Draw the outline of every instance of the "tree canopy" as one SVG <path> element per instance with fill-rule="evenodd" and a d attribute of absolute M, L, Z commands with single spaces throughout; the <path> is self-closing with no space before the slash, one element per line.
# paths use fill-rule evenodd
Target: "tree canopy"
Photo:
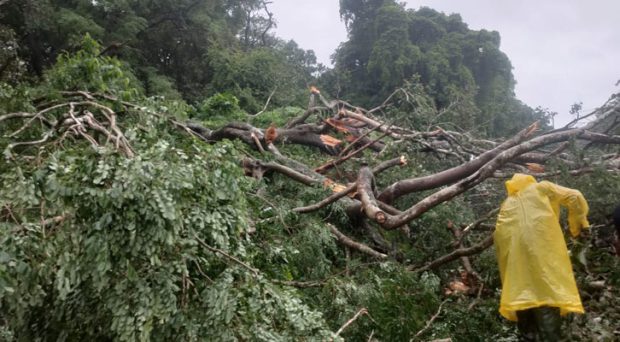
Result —
<path fill-rule="evenodd" d="M 297 94 L 291 94 L 290 89 L 301 89 L 307 86 L 317 66 L 313 52 L 300 49 L 294 42 L 285 42 L 273 36 L 270 30 L 276 23 L 265 1 L 253 0 L 224 1 L 220 0 L 199 1 L 195 0 L 173 1 L 124 1 L 26 0 L 3 3 L 0 19 L 5 31 L 14 32 L 13 37 L 20 48 L 18 53 L 34 76 L 39 76 L 65 51 L 75 48 L 86 33 L 103 44 L 102 55 L 117 57 L 131 69 L 147 94 L 183 98 L 191 102 L 219 92 L 231 91 L 242 100 L 241 104 L 244 109 L 258 111 L 260 103 L 279 85 L 280 90 L 273 99 L 275 105 L 289 104 Z"/>
<path fill-rule="evenodd" d="M 360 104 L 369 106 L 383 100 L 396 88 L 416 76 L 432 97 L 437 107 L 449 109 L 448 120 L 456 121 L 457 116 L 462 129 L 468 130 L 473 129 L 491 136 L 498 136 L 514 133 L 519 129 L 517 122 L 545 119 L 543 113 L 533 110 L 516 99 L 514 92 L 515 82 L 510 61 L 500 49 L 500 36 L 498 32 L 483 30 L 477 31 L 469 29 L 458 14 L 447 15 L 425 7 L 416 10 L 406 9 L 403 5 L 391 0 L 364 1 L 352 0 L 341 0 L 341 16 L 347 25 L 349 40 L 341 44 L 334 56 L 335 68 L 332 72 L 339 79 L 328 87 L 331 92 Z"/>

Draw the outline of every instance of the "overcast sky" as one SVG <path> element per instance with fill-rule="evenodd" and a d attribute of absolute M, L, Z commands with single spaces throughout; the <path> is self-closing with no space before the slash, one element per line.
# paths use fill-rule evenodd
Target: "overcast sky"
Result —
<path fill-rule="evenodd" d="M 501 50 L 507 54 L 513 65 L 513 73 L 517 82 L 516 93 L 518 98 L 532 107 L 541 106 L 557 112 L 556 125 L 570 121 L 568 111 L 572 103 L 583 102 L 584 112 L 588 112 L 604 103 L 612 93 L 620 91 L 615 84 L 620 78 L 620 0 L 528 0 L 512 1 L 490 0 L 438 0 L 416 1 L 409 0 L 406 7 L 417 9 L 422 6 L 427 6 L 447 14 L 459 13 L 470 28 L 476 30 L 483 29 L 499 31 L 502 39 Z M 283 39 L 294 39 L 302 48 L 314 50 L 320 63 L 331 65 L 330 56 L 341 42 L 346 40 L 345 28 L 339 17 L 339 0 L 273 0 L 271 7 L 278 24 L 276 34 Z"/>

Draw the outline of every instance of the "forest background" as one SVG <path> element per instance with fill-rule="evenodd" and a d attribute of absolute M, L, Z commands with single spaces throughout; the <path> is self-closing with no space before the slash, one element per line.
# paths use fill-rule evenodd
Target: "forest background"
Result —
<path fill-rule="evenodd" d="M 613 340 L 618 337 L 620 271 L 611 250 L 612 230 L 607 218 L 620 196 L 619 101 L 616 95 L 592 113 L 583 113 L 578 103 L 570 110 L 576 119 L 564 128 L 553 128 L 553 113 L 526 105 L 515 97 L 511 62 L 501 50 L 499 32 L 469 29 L 458 14 L 447 15 L 429 8 L 409 9 L 393 0 L 340 0 L 340 14 L 349 34 L 333 55 L 333 69 L 317 63 L 313 52 L 272 35 L 276 22 L 267 1 L 251 0 L 0 0 L 0 191 L 0 338 L 7 340 L 325 340 L 336 339 L 398 341 L 450 338 L 454 341 L 515 341 L 514 325 L 501 319 L 497 312 L 500 284 L 491 239 L 495 212 L 505 195 L 502 183 L 517 170 L 581 190 L 591 205 L 592 235 L 579 240 L 567 239 L 587 314 L 566 319 L 566 331 L 575 340 Z M 311 208 L 306 207 L 330 197 L 332 202 Z"/>

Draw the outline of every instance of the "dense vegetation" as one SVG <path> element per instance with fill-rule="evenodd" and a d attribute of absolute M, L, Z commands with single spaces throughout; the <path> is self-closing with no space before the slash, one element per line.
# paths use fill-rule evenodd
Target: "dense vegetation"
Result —
<path fill-rule="evenodd" d="M 493 212 L 504 196 L 502 181 L 513 171 L 528 171 L 530 165 L 516 159 L 475 187 L 437 204 L 396 231 L 360 214 L 359 197 L 347 197 L 307 214 L 297 209 L 321 200 L 360 178 L 364 171 L 404 154 L 407 160 L 375 174 L 372 184 L 377 192 L 401 180 L 438 174 L 502 145 L 491 138 L 510 137 L 540 119 L 541 139 L 570 131 L 551 132 L 544 113 L 529 108 L 514 97 L 514 82 L 508 57 L 501 52 L 499 32 L 471 31 L 458 15 L 446 15 L 427 8 L 411 11 L 391 0 L 341 0 L 341 15 L 349 30 L 349 39 L 335 52 L 333 70 L 317 64 L 313 53 L 273 36 L 274 19 L 265 0 L 124 1 L 120 0 L 0 0 L 0 243 L 0 340 L 255 340 L 272 341 L 350 339 L 392 341 L 450 338 L 454 341 L 515 340 L 514 325 L 502 320 L 497 313 L 499 281 L 493 249 L 483 248 L 474 256 L 429 268 L 427 263 L 460 247 L 480 245 L 492 230 Z M 579 134 L 544 145 L 546 178 L 582 190 L 592 207 L 593 238 L 568 241 L 587 314 L 566 321 L 566 331 L 576 340 L 612 340 L 620 314 L 620 272 L 609 250 L 610 230 L 605 219 L 620 194 L 617 105 L 596 113 L 604 127 L 585 144 Z M 358 113 L 382 123 L 357 136 L 341 117 Z M 436 191 L 429 188 L 385 200 L 404 211 Z M 356 156 L 334 167 L 328 162 L 364 143 Z M 304 130 L 305 141 L 286 135 L 297 128 Z M 470 231 L 459 242 L 453 235 L 466 225 Z M 279 128 L 271 141 L 268 126 Z M 448 190 L 456 179 L 439 187 Z"/>
<path fill-rule="evenodd" d="M 284 105 L 297 100 L 316 68 L 316 60 L 312 52 L 302 50 L 293 42 L 286 42 L 272 36 L 269 30 L 275 23 L 264 12 L 263 2 L 258 0 L 228 1 L 220 0 L 198 1 L 194 0 L 164 1 L 24 0 L 4 3 L 1 13 L 4 32 L 9 31 L 19 48 L 17 52 L 32 74 L 40 77 L 62 52 L 77 46 L 86 32 L 104 45 L 102 55 L 117 57 L 131 69 L 146 94 L 186 99 L 193 103 L 219 91 L 234 92 L 246 110 L 256 110 L 276 87 L 280 90 L 274 95 L 273 104 Z"/>

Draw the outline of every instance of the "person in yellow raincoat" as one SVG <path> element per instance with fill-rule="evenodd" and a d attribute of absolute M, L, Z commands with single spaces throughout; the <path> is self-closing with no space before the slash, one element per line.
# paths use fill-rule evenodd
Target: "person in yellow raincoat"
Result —
<path fill-rule="evenodd" d="M 499 313 L 507 319 L 516 322 L 523 341 L 560 341 L 561 329 L 560 316 L 571 312 L 578 313 L 584 312 L 574 277 L 572 268 L 564 238 L 559 222 L 560 206 L 567 207 L 569 229 L 572 236 L 577 237 L 583 228 L 590 227 L 587 219 L 588 205 L 584 197 L 579 191 L 560 186 L 547 181 L 537 182 L 533 176 L 517 173 L 506 184 L 508 196 L 502 205 L 498 217 L 494 234 L 494 239 L 502 284 L 502 289 Z"/>

